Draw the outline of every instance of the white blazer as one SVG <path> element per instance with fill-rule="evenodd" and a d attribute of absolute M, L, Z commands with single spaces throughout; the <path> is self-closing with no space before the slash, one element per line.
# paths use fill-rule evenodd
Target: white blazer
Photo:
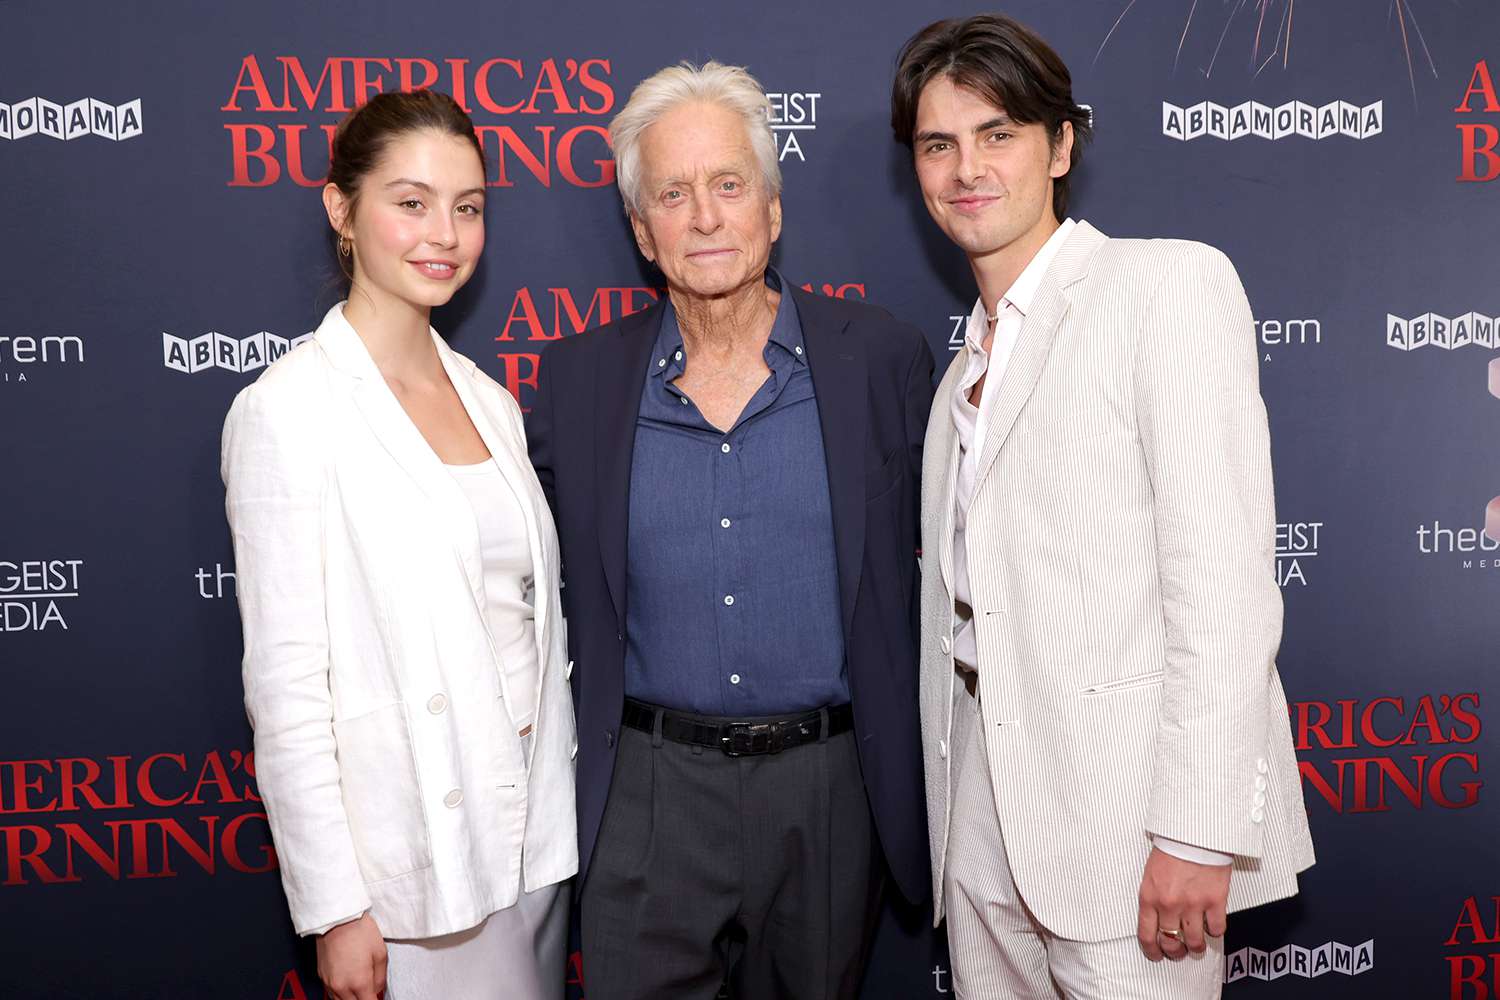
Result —
<path fill-rule="evenodd" d="M 221 455 L 244 635 L 243 675 L 247 710 L 254 731 L 255 773 L 264 800 L 294 927 L 304 934 L 369 910 L 385 938 L 426 938 L 470 928 L 528 891 L 565 880 L 577 872 L 573 764 L 576 742 L 558 586 L 559 558 L 553 521 L 528 459 L 519 409 L 508 393 L 432 333 L 433 343 L 465 409 L 521 503 L 532 550 L 539 673 L 532 764 L 528 772 L 486 619 L 479 537 L 470 503 L 390 391 L 340 305 L 331 309 L 311 340 L 286 354 L 236 397 L 226 421 Z"/>
<path fill-rule="evenodd" d="M 1067 940 L 1098 941 L 1135 934 L 1139 885 L 1153 834 L 1236 856 L 1229 901 L 1231 911 L 1290 895 L 1313 857 L 1284 694 L 1274 661 L 1281 637 L 1282 603 L 1274 572 L 1274 507 L 1269 442 L 1251 314 L 1234 268 L 1221 253 L 1199 243 L 1110 239 L 1081 222 L 1051 261 L 994 396 L 965 535 L 979 663 L 978 684 L 995 801 L 1017 887 L 1040 923 Z M 936 394 L 924 451 L 921 712 L 937 920 L 949 832 L 953 706 L 967 695 L 953 664 L 953 508 L 959 449 L 950 406 L 966 357 L 954 360 Z"/>

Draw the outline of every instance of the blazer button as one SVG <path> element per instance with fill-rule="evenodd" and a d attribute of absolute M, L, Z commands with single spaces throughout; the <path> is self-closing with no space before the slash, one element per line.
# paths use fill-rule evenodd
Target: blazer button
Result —
<path fill-rule="evenodd" d="M 1258 758 L 1256 764 L 1257 773 L 1266 774 L 1269 770 L 1267 761 L 1263 758 Z"/>
<path fill-rule="evenodd" d="M 1255 782 L 1255 787 L 1258 792 L 1261 792 L 1266 790 L 1268 786 L 1265 777 L 1257 775 Z"/>
<path fill-rule="evenodd" d="M 570 680 L 574 665 L 574 661 L 569 659 L 564 672 L 565 680 Z"/>
<path fill-rule="evenodd" d="M 1259 808 L 1264 806 L 1266 802 L 1266 795 L 1262 792 L 1258 791 L 1253 795 L 1253 800 L 1255 807 Z"/>
<path fill-rule="evenodd" d="M 430 698 L 427 704 L 427 708 L 429 712 L 435 715 L 440 714 L 445 711 L 447 704 L 447 698 L 441 693 L 437 693 Z"/>
<path fill-rule="evenodd" d="M 939 739 L 938 744 L 939 754 L 941 759 L 946 759 L 947 755 L 947 746 L 946 741 Z"/>
<path fill-rule="evenodd" d="M 604 734 L 606 746 L 612 748 L 614 741 L 614 733 L 607 729 Z"/>
<path fill-rule="evenodd" d="M 1254 823 L 1261 823 L 1264 818 L 1264 812 L 1262 808 L 1257 806 L 1251 810 L 1251 817 Z"/>
<path fill-rule="evenodd" d="M 463 798 L 461 790 L 457 789 L 453 789 L 446 794 L 443 801 L 445 805 L 450 808 L 455 808 L 462 802 Z"/>
<path fill-rule="evenodd" d="M 945 655 L 951 653 L 951 640 L 946 636 L 940 638 L 940 648 Z"/>

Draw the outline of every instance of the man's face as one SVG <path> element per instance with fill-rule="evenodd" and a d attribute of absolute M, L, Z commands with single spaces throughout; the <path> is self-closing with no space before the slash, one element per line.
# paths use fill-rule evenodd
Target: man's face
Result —
<path fill-rule="evenodd" d="M 672 289 L 701 297 L 719 296 L 763 279 L 773 242 L 780 236 L 781 202 L 767 190 L 741 116 L 716 104 L 690 103 L 673 108 L 643 133 L 640 142 L 641 186 L 639 214 L 631 214 L 631 222 L 641 253 L 660 267 Z"/>
<path fill-rule="evenodd" d="M 924 202 L 939 227 L 972 258 L 991 254 L 1054 222 L 1052 203 L 1053 181 L 1069 170 L 1072 137 L 1071 124 L 1065 123 L 1055 148 L 1049 147 L 1047 132 L 1040 122 L 1022 126 L 978 93 L 941 76 L 926 85 L 919 98 L 914 137 L 914 163 Z"/>

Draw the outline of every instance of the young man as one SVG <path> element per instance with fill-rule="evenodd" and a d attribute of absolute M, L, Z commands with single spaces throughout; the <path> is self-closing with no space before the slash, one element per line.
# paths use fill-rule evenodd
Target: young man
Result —
<path fill-rule="evenodd" d="M 1029 29 L 1000 15 L 935 22 L 906 43 L 894 81 L 892 119 L 896 139 L 910 147 L 922 196 L 935 222 L 968 256 L 979 290 L 963 348 L 938 388 L 927 434 L 924 461 L 921 710 L 937 920 L 947 916 L 956 992 L 962 997 L 1195 998 L 1219 996 L 1226 913 L 1290 895 L 1313 858 L 1282 689 L 1275 665 L 1283 612 L 1274 575 L 1273 491 L 1265 410 L 1260 398 L 1251 312 L 1233 267 L 1221 253 L 1200 243 L 1109 239 L 1085 222 L 1067 219 L 1068 182 L 1090 130 L 1061 59 Z"/>

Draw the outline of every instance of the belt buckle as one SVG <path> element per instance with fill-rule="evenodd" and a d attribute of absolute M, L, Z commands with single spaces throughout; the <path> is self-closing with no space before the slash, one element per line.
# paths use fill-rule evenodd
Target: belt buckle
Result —
<path fill-rule="evenodd" d="M 763 723 L 757 724 L 735 723 L 725 726 L 719 737 L 720 748 L 725 755 L 730 757 L 779 753 L 785 747 L 784 728 L 780 723 Z"/>

